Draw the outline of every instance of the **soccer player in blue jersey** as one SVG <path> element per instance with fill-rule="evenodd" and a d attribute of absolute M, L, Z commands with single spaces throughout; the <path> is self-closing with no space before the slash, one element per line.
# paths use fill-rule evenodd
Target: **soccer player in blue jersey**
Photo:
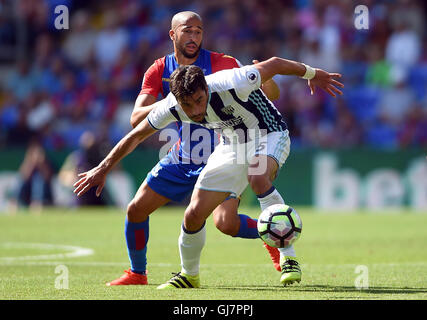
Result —
<path fill-rule="evenodd" d="M 342 75 L 313 68 L 301 63 L 275 57 L 255 65 L 221 71 L 205 77 L 202 70 L 196 66 L 180 66 L 171 76 L 171 93 L 157 104 L 150 114 L 119 142 L 101 163 L 90 171 L 80 174 L 74 192 L 78 195 L 82 195 L 92 187 L 97 186 L 97 195 L 102 191 L 107 175 L 115 165 L 141 142 L 156 131 L 177 120 L 200 125 L 210 129 L 218 130 L 222 135 L 222 143 L 216 147 L 198 178 L 189 205 L 185 211 L 179 242 L 181 262 L 181 272 L 177 273 L 158 289 L 193 288 L 200 286 L 199 272 L 201 252 L 205 243 L 206 234 L 205 221 L 215 208 L 231 195 L 238 195 L 249 185 L 256 194 L 262 210 L 274 204 L 283 204 L 284 200 L 271 183 L 286 160 L 290 149 L 290 139 L 285 121 L 273 104 L 268 100 L 260 89 L 261 85 L 277 74 L 298 76 L 308 80 L 308 84 L 312 93 L 318 87 L 331 95 L 342 94 L 339 88 L 344 85 L 336 79 Z M 301 272 L 293 245 L 280 249 L 281 277 L 280 281 L 284 286 L 301 280 Z M 243 151 L 244 161 L 240 157 Z"/>
<path fill-rule="evenodd" d="M 128 207 L 125 225 L 125 236 L 131 267 L 119 278 L 106 284 L 109 285 L 147 284 L 146 268 L 147 244 L 149 236 L 149 215 L 160 207 L 171 201 L 180 201 L 190 194 L 200 173 L 214 149 L 218 139 L 217 135 L 212 131 L 198 125 L 176 121 L 179 139 L 173 146 L 168 155 L 161 159 L 148 175 Z M 171 22 L 171 29 L 169 34 L 174 46 L 174 52 L 155 61 L 151 67 L 145 73 L 140 93 L 136 101 L 134 110 L 131 116 L 131 123 L 134 127 L 140 123 L 153 108 L 158 96 L 166 97 L 169 92 L 169 80 L 171 73 L 181 65 L 188 65 L 193 64 L 199 66 L 206 75 L 222 70 L 241 67 L 240 63 L 233 57 L 207 50 L 202 48 L 203 26 L 200 16 L 193 12 L 186 11 L 175 14 Z M 238 202 L 237 195 L 227 199 L 214 210 L 213 214 L 215 225 L 224 233 L 232 236 L 251 239 L 258 238 L 255 219 L 243 214 L 237 214 Z M 278 89 L 273 81 L 269 81 L 262 87 L 269 98 L 274 99 L 278 96 Z M 280 271 L 278 250 L 265 245 L 275 264 L 275 268 Z"/>

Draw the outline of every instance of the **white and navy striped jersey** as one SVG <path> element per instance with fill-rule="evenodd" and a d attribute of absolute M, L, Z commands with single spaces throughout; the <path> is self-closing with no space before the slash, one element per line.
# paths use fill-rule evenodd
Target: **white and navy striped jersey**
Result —
<path fill-rule="evenodd" d="M 268 133 L 272 132 L 285 131 L 287 126 L 279 112 L 271 102 L 260 89 L 261 83 L 261 77 L 257 69 L 253 66 L 246 66 L 244 67 L 225 70 L 206 76 L 206 80 L 208 85 L 209 96 L 205 119 L 202 123 L 198 122 L 196 123 L 202 126 L 220 132 L 223 138 L 224 143 L 232 141 L 236 141 L 236 134 L 238 137 L 238 142 L 242 143 L 246 142 L 250 134 L 251 129 Z M 147 119 L 149 123 L 153 128 L 158 130 L 164 128 L 170 123 L 178 120 L 179 121 L 194 123 L 185 113 L 177 102 L 171 92 L 166 98 L 162 100 L 156 108 L 148 115 Z"/>

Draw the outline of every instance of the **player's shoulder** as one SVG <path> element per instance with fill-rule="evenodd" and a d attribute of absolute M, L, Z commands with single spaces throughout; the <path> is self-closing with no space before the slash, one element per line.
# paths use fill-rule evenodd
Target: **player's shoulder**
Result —
<path fill-rule="evenodd" d="M 164 70 L 165 64 L 165 57 L 161 57 L 163 58 L 156 59 L 146 71 L 145 71 L 142 83 L 141 90 L 139 94 L 149 94 L 157 97 L 161 92 L 163 96 L 162 81 L 162 75 Z"/>
<path fill-rule="evenodd" d="M 219 71 L 210 75 L 206 76 L 206 81 L 208 85 L 211 92 L 220 92 L 227 91 L 231 89 L 235 89 L 238 94 L 242 93 L 240 96 L 244 98 L 245 94 L 256 89 L 258 89 L 261 84 L 261 80 L 259 73 L 256 68 L 251 65 L 243 66 L 239 68 L 228 69 Z"/>
<path fill-rule="evenodd" d="M 151 117 L 153 118 L 157 118 L 166 116 L 175 109 L 179 105 L 175 97 L 172 93 L 169 93 L 166 97 L 161 100 L 156 102 L 155 104 L 155 108 L 150 112 Z"/>
<path fill-rule="evenodd" d="M 221 53 L 210 51 L 210 55 L 212 68 L 213 73 L 222 70 L 236 68 L 240 67 L 240 64 L 238 60 L 232 56 Z"/>
<path fill-rule="evenodd" d="M 236 66 L 238 66 L 238 60 L 234 57 L 230 55 L 228 55 L 224 53 L 214 52 L 215 51 L 210 51 L 210 54 L 212 62 L 219 63 L 228 63 L 233 64 Z"/>
<path fill-rule="evenodd" d="M 166 56 L 164 56 L 155 60 L 154 61 L 151 66 L 147 69 L 147 72 L 162 72 L 163 68 L 164 70 L 165 64 Z"/>

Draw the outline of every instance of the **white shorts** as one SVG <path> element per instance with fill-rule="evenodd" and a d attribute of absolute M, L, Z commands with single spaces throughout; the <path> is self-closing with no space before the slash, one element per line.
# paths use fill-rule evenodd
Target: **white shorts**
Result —
<path fill-rule="evenodd" d="M 247 174 L 262 174 L 267 165 L 260 162 L 256 170 L 248 166 L 255 155 L 266 155 L 272 158 L 278 163 L 279 169 L 285 163 L 290 151 L 290 140 L 288 130 L 281 132 L 272 132 L 265 136 L 255 143 L 249 142 L 245 144 L 222 144 L 218 145 L 210 156 L 205 167 L 200 174 L 196 183 L 195 188 L 212 191 L 221 192 L 228 192 L 233 197 L 237 197 L 244 191 L 248 184 Z"/>

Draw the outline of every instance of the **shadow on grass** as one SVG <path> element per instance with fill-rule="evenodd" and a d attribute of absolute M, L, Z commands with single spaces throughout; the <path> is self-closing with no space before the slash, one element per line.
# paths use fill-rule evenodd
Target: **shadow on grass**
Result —
<path fill-rule="evenodd" d="M 370 287 L 366 289 L 358 289 L 353 286 L 345 286 L 323 285 L 295 285 L 291 286 L 285 287 L 276 286 L 278 287 L 268 286 L 243 286 L 239 287 L 217 286 L 212 287 L 217 289 L 236 290 L 243 290 L 266 291 L 282 291 L 284 290 L 298 292 L 320 292 L 341 293 L 345 292 L 350 293 L 383 294 L 412 294 L 427 293 L 427 288 L 394 287 Z"/>

